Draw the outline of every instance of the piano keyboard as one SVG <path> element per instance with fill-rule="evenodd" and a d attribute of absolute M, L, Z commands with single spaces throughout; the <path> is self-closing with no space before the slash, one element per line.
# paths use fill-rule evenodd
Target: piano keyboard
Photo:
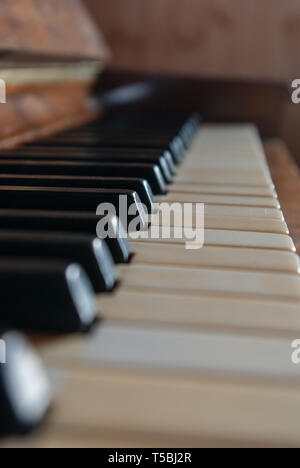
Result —
<path fill-rule="evenodd" d="M 197 115 L 166 120 L 120 116 L 0 153 L 0 270 L 3 304 L 0 314 L 0 326 L 38 332 L 38 350 L 48 371 L 55 396 L 52 411 L 38 431 L 26 437 L 6 437 L 0 445 L 7 447 L 121 447 L 279 446 L 300 445 L 300 371 L 292 361 L 292 341 L 300 337 L 300 265 L 293 241 L 289 234 L 256 128 L 251 125 L 200 125 Z M 166 221 L 154 212 L 155 203 L 176 203 L 178 211 L 186 203 L 204 203 L 204 246 L 196 250 L 185 249 L 185 239 L 175 236 L 180 227 L 178 215 Z M 0 393 L 6 392 L 2 432 L 14 435 L 35 425 L 38 419 L 42 419 L 50 400 L 50 391 L 40 367 L 37 372 L 43 382 L 36 398 L 37 416 L 26 425 L 16 397 L 16 388 L 8 387 L 6 373 L 0 373 Z M 139 231 L 128 233 L 129 243 L 125 237 L 131 219 L 126 223 L 119 211 L 109 217 L 110 231 L 116 235 L 105 240 L 96 238 L 96 225 L 105 216 L 96 214 L 98 203 L 112 203 L 117 210 L 119 195 L 126 195 L 138 210 Z M 155 227 L 170 228 L 170 238 L 149 238 L 149 230 Z M 153 214 L 150 227 L 140 201 Z M 187 227 L 200 230 L 192 219 Z M 124 225 L 124 233 L 118 223 L 118 215 Z M 16 368 L 23 360 L 19 356 Z"/>

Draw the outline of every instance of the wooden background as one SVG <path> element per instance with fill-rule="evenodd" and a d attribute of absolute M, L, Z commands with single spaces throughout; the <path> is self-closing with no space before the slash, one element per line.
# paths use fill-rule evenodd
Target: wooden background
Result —
<path fill-rule="evenodd" d="M 300 0 L 294 0 L 84 0 L 101 29 L 113 53 L 111 64 L 112 68 L 130 69 L 141 71 L 158 71 L 216 77 L 277 80 L 283 80 L 288 83 L 296 78 L 300 78 Z M 292 153 L 300 163 L 300 140 L 299 136 L 300 106 L 290 105 L 284 118 L 285 124 L 282 134 Z"/>
<path fill-rule="evenodd" d="M 84 0 L 97 20 L 113 52 L 113 66 L 141 70 L 153 70 L 236 77 L 250 77 L 274 79 L 282 78 L 289 79 L 300 77 L 300 0 Z"/>
<path fill-rule="evenodd" d="M 25 52 L 69 55 L 76 56 L 93 57 L 97 58 L 106 53 L 105 47 L 100 34 L 96 29 L 92 28 L 89 16 L 78 0 L 0 0 L 0 54 L 7 50 L 27 51 Z"/>
<path fill-rule="evenodd" d="M 20 80 L 20 85 L 15 85 L 7 81 L 7 104 L 1 105 L 0 120 L 0 147 L 7 147 L 13 146 L 27 140 L 36 139 L 39 135 L 57 131 L 88 119 L 95 115 L 89 98 L 93 77 L 88 76 L 81 80 L 75 79 L 60 83 L 53 82 L 51 73 L 49 79 L 37 84 L 22 80 L 22 64 L 32 67 L 41 62 L 46 66 L 48 61 L 56 63 L 60 59 L 78 65 L 82 59 L 94 59 L 102 61 L 107 57 L 106 47 L 98 30 L 90 20 L 89 15 L 78 0 L 0 0 L 0 78 L 1 69 L 19 65 L 20 69 L 12 71 Z M 39 76 L 39 68 L 34 72 L 34 77 Z"/>

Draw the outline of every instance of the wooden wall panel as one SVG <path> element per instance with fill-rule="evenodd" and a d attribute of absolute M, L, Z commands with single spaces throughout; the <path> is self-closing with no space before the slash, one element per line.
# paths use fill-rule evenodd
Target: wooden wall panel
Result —
<path fill-rule="evenodd" d="M 107 50 L 99 30 L 93 24 L 90 16 L 79 0 L 0 0 L 0 58 L 6 50 L 15 50 L 19 52 L 26 52 L 62 55 L 97 58 L 106 56 Z"/>
<path fill-rule="evenodd" d="M 138 70 L 180 72 L 219 76 L 269 78 L 284 78 L 291 79 L 300 76 L 300 0 L 122 0 L 85 0 L 98 21 L 105 36 L 113 51 L 113 66 Z"/>

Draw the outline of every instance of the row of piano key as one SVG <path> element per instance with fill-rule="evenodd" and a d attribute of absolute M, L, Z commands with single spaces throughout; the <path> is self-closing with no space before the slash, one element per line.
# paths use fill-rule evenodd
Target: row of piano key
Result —
<path fill-rule="evenodd" d="M 55 142 L 56 137 L 14 150 L 1 151 L 0 198 L 0 266 L 2 306 L 0 316 L 0 328 L 5 329 L 14 328 L 27 331 L 50 333 L 67 333 L 87 331 L 99 316 L 99 311 L 95 301 L 95 293 L 111 292 L 119 285 L 115 265 L 130 263 L 131 249 L 125 235 L 124 227 L 117 216 L 111 215 L 108 219 L 108 228 L 115 236 L 104 240 L 96 238 L 96 225 L 104 217 L 95 214 L 99 203 L 113 203 L 118 214 L 119 195 L 126 195 L 128 206 L 135 203 L 140 219 L 140 229 L 148 229 L 147 219 L 139 203 L 144 203 L 149 213 L 153 211 L 154 201 L 153 194 L 164 194 L 175 172 L 175 167 L 183 157 L 184 151 L 196 130 L 199 118 L 194 116 L 186 120 L 181 117 L 173 122 L 155 138 L 156 131 L 145 117 L 141 129 L 137 128 L 129 143 L 118 144 L 124 138 L 113 130 L 109 147 L 105 144 L 102 150 L 83 143 L 73 145 L 71 135 L 66 137 L 69 142 L 58 147 Z M 41 367 L 37 362 L 29 343 L 20 335 L 13 332 L 4 332 L 0 343 L 5 343 L 6 363 L 0 367 L 1 418 L 0 431 L 5 433 L 24 431 L 36 424 L 42 417 L 50 401 L 50 392 Z M 82 130 L 84 134 L 101 132 L 102 124 L 97 123 Z M 148 144 L 149 138 L 153 139 L 153 144 Z M 18 391 L 22 385 L 23 393 Z"/>
<path fill-rule="evenodd" d="M 84 420 L 86 427 L 124 429 L 125 415 L 118 401 L 123 391 L 133 416 L 127 422 L 129 431 L 158 431 L 197 438 L 208 430 L 197 418 L 190 433 L 188 421 L 197 403 L 193 398 L 211 388 L 212 401 L 205 399 L 209 408 L 229 390 L 223 384 L 229 378 L 263 382 L 296 379 L 296 370 L 290 365 L 286 337 L 298 330 L 299 298 L 299 261 L 288 233 L 259 140 L 253 127 L 203 127 L 195 137 L 184 161 L 183 154 L 197 128 L 194 116 L 175 130 L 156 128 L 120 117 L 119 124 L 99 123 L 34 144 L 10 153 L 0 164 L 13 173 L 2 175 L 5 185 L 0 215 L 5 228 L 18 229 L 18 233 L 2 233 L 5 249 L 17 249 L 17 256 L 39 256 L 47 249 L 47 258 L 67 258 L 84 266 L 96 292 L 114 292 L 97 296 L 97 307 L 106 321 L 86 340 L 75 339 L 76 347 L 84 349 L 76 360 L 65 343 L 46 352 L 46 360 L 55 367 L 79 368 L 67 376 L 67 387 L 75 382 L 81 388 L 85 381 L 80 375 L 82 366 L 100 366 L 91 373 L 101 386 L 93 389 L 85 382 L 90 392 L 100 391 L 107 397 L 96 421 L 92 414 L 92 404 L 85 402 L 82 410 L 70 420 L 72 401 L 61 413 L 56 424 L 64 418 L 74 427 Z M 116 201 L 116 197 L 124 188 L 131 197 L 136 192 L 150 210 L 154 201 L 205 203 L 205 244 L 201 250 L 187 251 L 179 239 L 143 239 L 143 231 L 131 245 L 132 258 L 125 240 L 109 240 L 108 249 L 103 242 L 91 238 L 96 226 L 95 204 L 104 201 Z M 43 290 L 44 262 L 30 260 L 31 267 L 38 267 L 28 281 L 37 284 L 38 295 L 47 303 L 42 318 L 39 312 L 42 302 L 37 302 L 36 313 L 22 322 L 17 312 L 11 325 L 46 331 L 74 331 L 88 328 L 97 312 L 87 298 L 93 296 L 82 269 L 48 277 Z M 229 423 L 224 414 L 219 422 L 222 437 L 237 438 L 248 434 L 249 439 L 259 436 Z M 238 384 L 223 402 L 222 411 L 226 413 L 226 403 L 241 399 L 244 391 L 249 391 L 248 400 L 256 392 L 255 404 L 261 405 L 263 395 Z M 72 304 L 57 294 L 62 277 L 69 282 L 67 290 L 74 291 Z M 172 423 L 170 413 L 180 402 L 186 413 Z M 118 267 L 116 277 L 109 251 L 116 262 L 131 264 Z M 46 233 L 19 233 L 23 226 L 35 231 L 45 229 Z M 106 375 L 106 368 L 114 369 L 115 374 L 111 380 Z M 135 384 L 131 380 L 139 368 L 141 374 Z M 174 397 L 169 400 L 163 389 L 169 388 Z M 17 204 L 10 205 L 10 193 L 16 196 Z M 275 401 L 281 401 L 282 393 L 274 391 Z M 118 395 L 108 396 L 116 391 L 113 380 L 117 378 Z M 192 392 L 191 383 L 196 377 L 199 381 Z M 213 379 L 220 379 L 222 383 L 217 390 Z M 119 370 L 132 369 L 125 378 Z M 261 436 L 266 437 L 266 426 L 261 425 Z M 269 416 L 274 409 L 270 404 L 265 410 Z M 182 385 L 186 387 L 184 395 L 177 395 Z M 167 426 L 162 423 L 167 413 L 170 417 Z M 141 422 L 137 415 L 140 410 L 145 416 Z M 51 262 L 46 261 L 46 269 L 51 272 Z M 121 287 L 114 289 L 117 276 Z M 141 228 L 146 228 L 141 212 Z M 129 391 L 135 396 L 134 401 L 127 396 Z M 80 235 L 69 234 L 74 230 L 81 231 Z M 62 267 L 75 270 L 74 264 Z M 20 182 L 24 186 L 17 189 L 15 184 Z M 161 370 L 171 375 L 162 377 Z M 205 381 L 207 373 L 214 377 Z M 106 190 L 99 191 L 99 182 Z M 148 409 L 145 391 L 147 385 Z M 151 409 L 157 418 L 151 418 Z M 148 368 L 149 377 L 143 376 Z M 58 235 L 52 231 L 65 231 Z"/>

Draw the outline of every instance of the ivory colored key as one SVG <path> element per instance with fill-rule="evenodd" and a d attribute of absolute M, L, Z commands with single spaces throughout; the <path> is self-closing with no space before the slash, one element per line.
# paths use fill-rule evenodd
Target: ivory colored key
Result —
<path fill-rule="evenodd" d="M 234 130 L 231 126 L 211 125 L 205 125 L 200 128 L 193 141 L 188 151 L 186 159 L 187 163 L 193 163 L 195 167 L 201 167 L 218 161 L 220 167 L 227 164 L 236 163 L 236 167 L 240 167 L 246 164 L 248 168 L 256 164 L 262 170 L 269 173 L 266 161 L 266 157 L 262 145 L 257 129 L 252 125 L 247 124 L 242 126 L 238 126 Z"/>
<path fill-rule="evenodd" d="M 227 216 L 217 216 L 205 214 L 204 221 L 205 229 L 217 229 L 245 231 L 251 231 L 267 233 L 278 233 L 289 234 L 289 230 L 285 221 L 279 219 L 265 218 L 257 218 L 253 217 L 249 218 L 245 217 Z M 178 219 L 173 216 L 171 220 L 165 219 L 163 221 L 156 216 L 152 221 L 152 226 L 165 226 L 180 227 L 182 224 L 182 218 Z M 185 220 L 185 226 L 196 228 L 197 224 L 195 218 L 189 221 Z"/>
<path fill-rule="evenodd" d="M 51 363 L 58 367 L 71 365 L 75 367 L 94 366 L 101 368 L 130 369 L 145 371 L 167 371 L 171 374 L 174 372 L 183 375 L 190 375 L 199 376 L 206 373 L 208 369 L 212 375 L 230 378 L 235 377 L 239 379 L 243 377 L 258 379 L 262 381 L 273 380 L 281 380 L 287 383 L 291 381 L 300 384 L 300 375 L 297 367 L 291 362 L 290 355 L 291 346 L 289 337 L 276 338 L 261 336 L 238 336 L 230 333 L 172 330 L 161 327 L 124 326 L 115 324 L 105 324 L 95 327 L 94 332 L 84 340 L 67 338 L 62 342 L 49 345 L 42 354 L 47 363 Z"/>
<path fill-rule="evenodd" d="M 248 217 L 267 218 L 284 220 L 282 211 L 276 208 L 269 208 L 253 206 L 239 206 L 215 204 L 205 204 L 204 210 L 206 215 L 218 215 L 225 216 L 244 217 Z M 194 213 L 199 212 L 199 206 L 198 208 L 195 204 L 192 209 Z M 183 206 L 178 206 L 178 208 L 180 215 L 183 210 Z M 156 215 L 154 215 L 153 219 L 155 224 Z M 173 212 L 176 212 L 175 208 Z M 198 203 L 201 204 L 200 200 Z M 180 202 L 177 203 L 180 205 Z M 200 210 L 202 210 L 201 206 Z"/>
<path fill-rule="evenodd" d="M 300 395 L 298 381 L 291 385 L 274 385 L 274 380 L 256 383 L 209 377 L 190 376 L 186 373 L 183 378 L 164 372 L 154 374 L 150 372 L 139 375 L 135 372 L 100 372 L 96 366 L 74 370 L 69 369 L 62 372 L 53 366 L 53 374 L 59 376 L 60 386 L 59 396 L 44 428 L 29 438 L 6 440 L 0 445 L 25 448 L 82 447 L 129 447 L 163 447 L 187 447 L 242 447 L 300 447 L 300 425 L 298 416 L 300 409 Z M 88 398 L 81 397 L 88 393 Z"/>
<path fill-rule="evenodd" d="M 47 445 L 47 432 L 55 429 L 85 427 L 89 434 L 96 433 L 100 434 L 109 432 L 111 436 L 130 433 L 134 440 L 140 434 L 167 436 L 174 441 L 199 442 L 203 437 L 211 442 L 237 440 L 242 445 L 258 442 L 262 444 L 289 444 L 300 445 L 300 427 L 298 414 L 300 410 L 299 383 L 300 376 L 296 365 L 292 364 L 290 339 L 275 339 L 271 337 L 241 337 L 215 333 L 181 332 L 157 328 L 105 326 L 98 329 L 88 340 L 69 340 L 45 349 L 43 355 L 47 363 L 59 377 L 60 397 L 57 402 L 57 410 L 53 412 L 48 427 L 37 437 Z M 80 398 L 85 391 L 90 396 L 85 399 Z"/>
<path fill-rule="evenodd" d="M 282 273 L 258 272 L 211 268 L 189 268 L 179 267 L 144 265 L 136 265 L 132 264 L 129 268 L 119 267 L 121 282 L 125 287 L 148 288 L 156 288 L 164 290 L 187 291 L 194 291 L 208 293 L 215 293 L 219 295 L 255 295 L 255 296 L 293 300 L 299 302 L 300 298 L 300 275 L 296 274 Z"/>
<path fill-rule="evenodd" d="M 196 154 L 197 158 L 192 159 L 188 153 L 186 160 L 184 160 L 182 167 L 185 169 L 218 169 L 216 170 L 224 169 L 228 169 L 256 171 L 262 171 L 262 163 L 258 160 L 254 158 L 241 158 L 240 155 L 241 151 L 231 151 L 230 156 L 226 157 L 223 153 L 222 149 L 215 154 L 204 153 Z"/>
<path fill-rule="evenodd" d="M 250 231 L 266 233 L 276 233 L 289 234 L 289 230 L 286 222 L 278 219 L 262 218 L 231 217 L 229 216 L 215 216 L 205 215 L 204 222 L 206 229 L 225 229 L 241 231 Z"/>
<path fill-rule="evenodd" d="M 230 145 L 230 147 L 241 147 L 241 145 L 247 145 L 246 150 L 254 141 L 256 142 L 259 137 L 256 125 L 249 123 L 224 123 L 226 124 L 218 123 L 204 123 L 198 129 L 191 146 L 204 144 L 205 148 L 210 145 Z"/>
<path fill-rule="evenodd" d="M 256 126 L 250 123 L 245 123 L 223 124 L 219 123 L 215 124 L 211 123 L 205 123 L 199 127 L 190 147 L 191 150 L 200 148 L 209 149 L 212 147 L 216 147 L 225 148 L 229 147 L 230 149 L 237 148 L 242 149 L 245 145 L 245 150 L 241 157 L 245 157 L 252 148 L 252 154 L 255 149 L 253 146 L 254 142 L 256 143 L 259 138 L 259 135 Z M 260 154 L 256 152 L 254 155 L 259 156 Z"/>
<path fill-rule="evenodd" d="M 186 157 L 183 163 L 183 168 L 204 169 L 230 169 L 250 171 L 259 171 L 267 174 L 269 173 L 264 158 L 256 157 L 255 153 L 252 148 L 246 148 L 246 144 L 244 149 L 223 145 L 224 146 L 214 145 L 210 147 L 197 149 L 192 147 L 187 153 Z"/>
<path fill-rule="evenodd" d="M 184 328 L 200 328 L 207 327 L 211 329 L 225 329 L 255 331 L 262 333 L 288 333 L 293 337 L 300 332 L 300 302 L 293 302 L 252 298 L 222 297 L 191 292 L 179 293 L 175 291 L 167 292 L 155 289 L 140 290 L 122 287 L 113 294 L 102 296 L 99 300 L 102 318 L 109 321 L 163 325 Z"/>
<path fill-rule="evenodd" d="M 257 270 L 284 271 L 292 273 L 300 273 L 300 266 L 299 257 L 293 252 L 270 250 L 215 246 L 206 246 L 198 250 L 185 250 L 182 245 L 144 243 L 132 242 L 131 247 L 134 255 L 133 262 L 135 264 L 170 265 L 174 266 L 203 267 L 236 268 L 251 270 Z"/>
<path fill-rule="evenodd" d="M 273 233 L 253 232 L 225 230 L 216 230 L 206 229 L 204 233 L 204 243 L 206 246 L 213 245 L 239 247 L 274 249 L 296 251 L 295 246 L 292 239 L 288 235 Z M 156 237 L 150 237 L 151 230 L 144 232 L 140 232 L 130 233 L 130 239 L 134 241 L 143 242 L 161 242 L 165 244 L 171 243 L 184 244 L 188 241 L 183 237 L 181 228 L 170 228 L 170 234 L 169 238 L 165 239 L 160 236 Z M 195 229 L 194 232 L 194 240 L 201 239 L 202 234 Z"/>
<path fill-rule="evenodd" d="M 262 207 L 275 208 L 280 209 L 280 204 L 278 200 L 274 198 L 268 197 L 263 197 L 233 196 L 229 195 L 217 194 L 216 195 L 210 194 L 193 194 L 176 192 L 172 192 L 164 196 L 156 197 L 156 203 L 164 202 L 195 203 L 216 204 L 221 205 L 234 205 L 241 206 Z"/>
<path fill-rule="evenodd" d="M 215 205 L 205 205 L 205 213 L 208 215 L 222 215 L 226 216 L 249 217 L 256 217 L 277 219 L 284 220 L 283 214 L 282 214 L 281 210 L 272 208 L 254 207 L 250 207 L 246 206 L 244 207 L 224 205 Z"/>
<path fill-rule="evenodd" d="M 226 152 L 226 149 L 217 147 L 212 150 L 204 150 L 193 153 L 193 148 L 188 152 L 182 166 L 183 168 L 202 169 L 228 169 L 256 171 L 263 171 L 263 162 L 258 158 L 253 157 L 253 154 L 249 153 L 247 157 L 241 157 L 242 150 L 238 148 L 229 148 Z"/>
<path fill-rule="evenodd" d="M 190 183 L 197 184 L 201 183 L 222 184 L 232 184 L 243 185 L 243 184 L 256 186 L 269 187 L 273 188 L 274 186 L 270 178 L 263 173 L 265 172 L 256 171 L 226 170 L 227 169 L 221 170 L 198 169 L 182 168 L 182 166 L 179 170 L 177 175 L 174 179 L 174 183 L 184 183 L 186 184 Z"/>
<path fill-rule="evenodd" d="M 172 183 L 168 188 L 168 192 L 171 193 L 175 192 L 197 194 L 216 194 L 248 196 L 269 197 L 277 198 L 277 195 L 273 187 L 265 187 L 246 185 L 226 185 L 216 184 L 194 183 L 184 184 L 186 183 Z"/>
<path fill-rule="evenodd" d="M 205 232 L 205 245 L 227 245 L 245 247 L 267 248 L 272 249 L 290 250 L 295 251 L 295 246 L 293 240 L 287 235 L 264 233 L 233 231 L 211 230 L 207 229 Z"/>

